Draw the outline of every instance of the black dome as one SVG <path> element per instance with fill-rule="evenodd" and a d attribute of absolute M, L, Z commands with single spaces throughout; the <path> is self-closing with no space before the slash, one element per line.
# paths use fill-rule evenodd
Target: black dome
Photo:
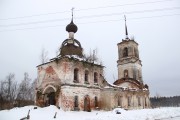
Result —
<path fill-rule="evenodd" d="M 73 19 L 71 22 L 71 23 L 66 26 L 66 31 L 68 32 L 72 32 L 76 33 L 78 29 L 77 26 L 73 23 Z"/>

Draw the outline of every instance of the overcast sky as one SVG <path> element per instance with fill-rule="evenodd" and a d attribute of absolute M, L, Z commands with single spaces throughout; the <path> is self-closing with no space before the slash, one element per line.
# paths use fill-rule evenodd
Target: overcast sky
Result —
<path fill-rule="evenodd" d="M 127 20 L 127 24 L 129 36 L 134 36 L 136 41 L 139 45 L 140 58 L 142 61 L 142 70 L 144 83 L 149 85 L 151 97 L 158 94 L 162 96 L 169 96 L 180 95 L 180 17 L 180 0 L 101 0 L 0 0 L 0 80 L 4 80 L 9 73 L 14 73 L 17 81 L 21 81 L 23 78 L 23 73 L 28 72 L 30 77 L 34 80 L 37 76 L 36 66 L 40 63 L 40 53 L 44 47 L 48 52 L 48 57 L 52 58 L 56 56 L 56 52 L 66 38 L 68 38 L 68 34 L 65 30 L 66 25 L 70 23 L 71 17 L 71 8 L 74 7 L 74 23 L 78 26 L 78 30 L 74 37 L 80 41 L 85 53 L 89 53 L 90 49 L 98 49 L 98 55 L 106 67 L 105 70 L 105 76 L 108 82 L 113 83 L 116 78 L 117 80 L 117 60 L 118 56 L 117 47 L 117 43 L 121 42 L 125 35 L 123 15 L 126 14 Z"/>

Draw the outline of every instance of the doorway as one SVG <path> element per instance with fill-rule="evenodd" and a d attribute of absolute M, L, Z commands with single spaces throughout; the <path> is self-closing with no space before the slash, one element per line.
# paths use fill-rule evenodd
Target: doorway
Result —
<path fill-rule="evenodd" d="M 52 92 L 47 95 L 48 99 L 48 105 L 55 105 L 56 104 L 55 97 L 55 92 Z"/>
<path fill-rule="evenodd" d="M 51 87 L 47 87 L 49 88 L 45 89 L 44 95 L 46 96 L 44 96 L 45 106 L 53 105 L 56 105 L 56 99 L 55 90 Z"/>
<path fill-rule="evenodd" d="M 84 101 L 84 111 L 90 112 L 91 111 L 90 106 L 90 100 L 89 96 L 85 96 Z"/>

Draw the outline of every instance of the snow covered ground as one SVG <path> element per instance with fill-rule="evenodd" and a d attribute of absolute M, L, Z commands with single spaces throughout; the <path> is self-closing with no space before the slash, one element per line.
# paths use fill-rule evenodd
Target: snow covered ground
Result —
<path fill-rule="evenodd" d="M 43 108 L 37 107 L 37 109 L 34 109 L 35 106 L 25 106 L 27 107 L 15 108 L 14 108 L 10 110 L 4 110 L 0 111 L 0 120 L 19 120 L 24 117 L 26 117 L 29 110 L 30 110 L 30 120 L 55 120 L 53 119 L 62 120 L 180 120 L 180 107 L 172 107 L 162 108 L 150 109 L 132 110 L 126 111 L 122 109 L 117 108 L 112 111 L 98 111 L 86 112 L 82 111 L 78 112 L 72 111 L 63 111 L 54 106 L 51 106 Z M 120 114 L 116 114 L 117 110 L 118 110 L 122 113 Z M 54 116 L 57 111 L 57 114 L 55 119 Z"/>

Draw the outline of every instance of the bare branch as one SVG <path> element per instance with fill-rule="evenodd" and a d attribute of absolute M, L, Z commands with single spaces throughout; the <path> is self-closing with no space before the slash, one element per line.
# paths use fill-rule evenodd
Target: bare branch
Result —
<path fill-rule="evenodd" d="M 48 54 L 48 53 L 43 47 L 40 55 L 40 58 L 41 64 L 48 62 L 48 56 L 47 58 Z"/>

